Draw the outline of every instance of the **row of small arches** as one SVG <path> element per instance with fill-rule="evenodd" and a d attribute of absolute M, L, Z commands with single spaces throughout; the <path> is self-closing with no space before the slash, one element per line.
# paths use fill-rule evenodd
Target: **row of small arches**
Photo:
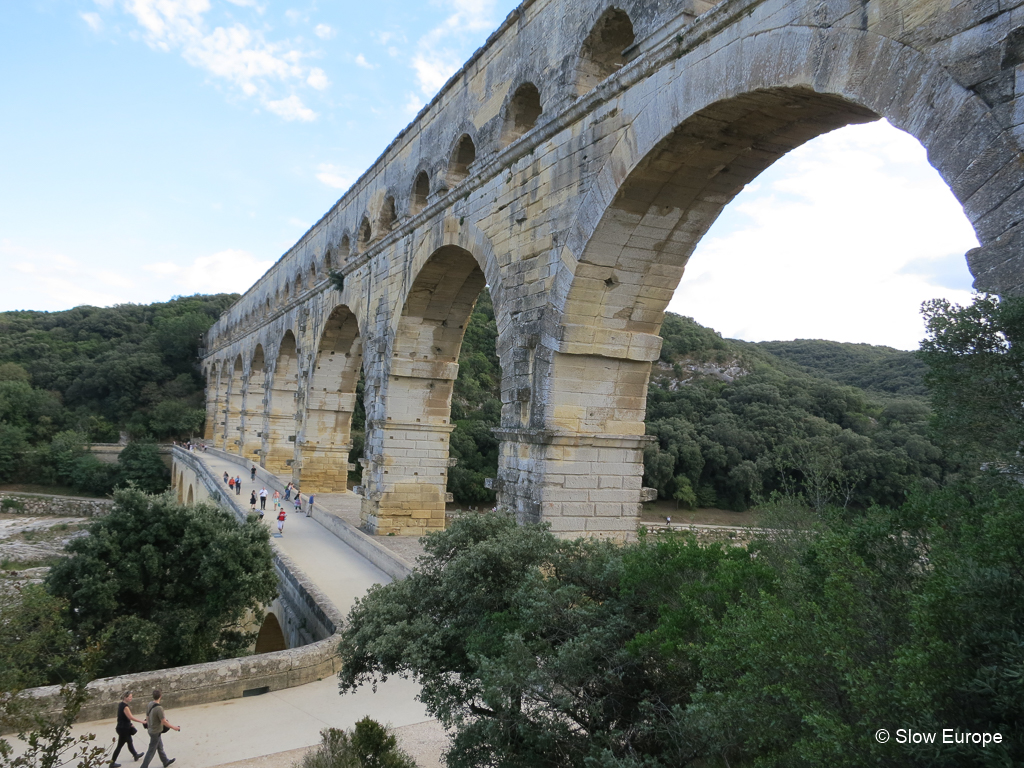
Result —
<path fill-rule="evenodd" d="M 276 307 L 310 288 L 353 255 L 361 254 L 395 227 L 399 218 L 394 195 L 386 195 L 375 217 L 365 213 L 356 232 L 354 245 L 349 235 L 345 234 L 338 245 L 327 252 L 321 264 L 310 262 L 305 279 L 301 270 L 286 281 L 282 290 L 262 300 L 262 305 L 251 309 L 227 330 L 230 336 L 237 328 L 269 315 Z M 633 25 L 626 11 L 613 7 L 604 12 L 594 25 L 581 48 L 576 80 L 577 95 L 584 95 L 626 63 L 625 52 L 636 42 Z M 500 137 L 500 148 L 506 147 L 534 128 L 543 111 L 540 91 L 534 83 L 527 81 L 520 84 L 509 100 Z M 477 155 L 476 145 L 468 134 L 461 134 L 451 154 L 444 178 L 444 191 L 455 187 L 469 176 Z M 427 207 L 431 189 L 430 176 L 425 169 L 416 174 L 410 193 L 408 213 L 414 217 Z"/>
<path fill-rule="evenodd" d="M 626 63 L 626 51 L 636 42 L 633 26 L 627 12 L 617 8 L 609 8 L 597 21 L 581 47 L 576 83 L 577 95 L 584 95 Z M 534 128 L 543 111 L 540 91 L 534 83 L 528 81 L 520 84 L 508 102 L 500 138 L 500 148 L 505 148 Z M 361 253 L 393 229 L 399 219 L 394 195 L 387 195 L 375 217 L 364 214 L 356 234 L 354 253 Z M 444 178 L 444 191 L 455 187 L 469 176 L 477 155 L 477 147 L 469 134 L 461 134 L 450 156 Z M 430 175 L 422 169 L 416 176 L 411 189 L 408 210 L 409 215 L 414 216 L 426 209 L 431 191 Z M 345 234 L 338 247 L 338 252 L 347 258 L 353 254 L 352 240 Z"/>

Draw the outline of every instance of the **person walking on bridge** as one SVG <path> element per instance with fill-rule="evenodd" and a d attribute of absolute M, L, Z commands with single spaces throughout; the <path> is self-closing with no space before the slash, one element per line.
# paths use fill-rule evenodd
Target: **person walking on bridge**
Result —
<path fill-rule="evenodd" d="M 252 490 L 250 498 L 250 505 L 251 513 L 255 515 L 256 509 L 256 494 L 255 490 Z"/>
<path fill-rule="evenodd" d="M 268 493 L 267 489 L 264 487 L 259 491 L 260 507 L 261 511 L 265 510 Z"/>
<path fill-rule="evenodd" d="M 251 481 L 255 481 L 256 476 L 257 472 L 257 469 L 255 465 L 251 465 Z"/>
<path fill-rule="evenodd" d="M 137 729 L 131 725 L 132 721 L 142 724 L 146 722 L 141 718 L 137 718 L 131 713 L 130 706 L 133 696 L 132 691 L 125 691 L 117 708 L 117 719 L 115 730 L 118 736 L 118 742 L 111 758 L 110 768 L 120 768 L 117 759 L 122 749 L 126 744 L 135 761 L 143 757 L 143 752 L 137 752 L 134 746 L 132 736 L 137 733 Z"/>
<path fill-rule="evenodd" d="M 162 743 L 162 734 L 168 730 L 174 730 L 180 732 L 180 727 L 172 725 L 166 718 L 161 702 L 163 692 L 156 688 L 153 692 L 153 700 L 149 705 L 147 711 L 147 728 L 150 738 L 150 743 L 141 768 L 148 768 L 155 754 L 159 754 L 159 758 L 165 768 L 175 762 L 176 758 L 168 759 Z"/>

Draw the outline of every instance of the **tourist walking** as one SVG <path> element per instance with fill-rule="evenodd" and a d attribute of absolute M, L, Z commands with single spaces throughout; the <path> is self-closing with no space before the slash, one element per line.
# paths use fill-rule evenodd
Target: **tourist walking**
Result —
<path fill-rule="evenodd" d="M 120 764 L 116 762 L 122 749 L 126 744 L 135 761 L 143 757 L 143 752 L 137 752 L 134 746 L 132 737 L 137 733 L 137 729 L 132 725 L 132 720 L 141 724 L 145 722 L 142 718 L 135 717 L 130 710 L 130 706 L 133 696 L 132 691 L 126 691 L 117 707 L 117 720 L 115 728 L 118 738 L 117 745 L 111 758 L 111 768 L 119 768 Z"/>
<path fill-rule="evenodd" d="M 273 510 L 276 515 L 281 506 L 281 495 L 279 491 L 275 489 L 273 496 Z"/>
<path fill-rule="evenodd" d="M 252 490 L 250 498 L 250 504 L 251 511 L 254 515 L 256 511 L 256 494 L 255 490 Z"/>
<path fill-rule="evenodd" d="M 223 477 L 224 482 L 230 486 L 228 473 L 225 470 Z"/>
<path fill-rule="evenodd" d="M 259 491 L 260 505 L 261 510 L 265 510 L 268 493 L 267 489 L 264 487 Z"/>
<path fill-rule="evenodd" d="M 296 488 L 296 492 L 294 502 L 294 506 L 296 514 L 301 514 L 302 510 L 301 501 L 301 495 Z"/>
<path fill-rule="evenodd" d="M 293 489 L 293 485 L 290 481 L 286 487 L 285 491 L 284 500 L 286 501 L 290 500 L 290 497 Z"/>
<path fill-rule="evenodd" d="M 283 529 L 286 516 L 285 508 L 282 506 L 278 515 L 278 528 L 279 534 L 283 536 Z"/>
<path fill-rule="evenodd" d="M 234 478 L 229 478 L 228 482 L 229 490 L 234 490 L 235 488 L 235 482 Z"/>
<path fill-rule="evenodd" d="M 256 465 L 252 465 L 251 470 L 251 479 L 254 483 L 256 477 L 257 471 Z"/>
<path fill-rule="evenodd" d="M 314 494 L 308 494 L 306 505 L 306 516 L 311 517 L 313 512 Z"/>
<path fill-rule="evenodd" d="M 240 495 L 241 491 L 241 483 L 240 476 L 236 476 L 235 481 L 235 489 L 236 495 Z"/>
<path fill-rule="evenodd" d="M 167 730 L 181 731 L 180 727 L 172 725 L 166 718 L 162 703 L 162 691 L 156 688 L 153 692 L 153 701 L 148 705 L 146 722 L 150 740 L 149 746 L 142 764 L 142 768 L 148 768 L 154 755 L 158 754 L 162 764 L 166 768 L 175 762 L 176 758 L 168 759 L 162 743 L 162 734 Z"/>

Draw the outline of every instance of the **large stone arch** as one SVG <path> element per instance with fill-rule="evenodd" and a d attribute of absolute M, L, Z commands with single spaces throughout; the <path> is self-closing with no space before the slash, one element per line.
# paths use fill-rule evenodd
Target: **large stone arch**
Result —
<path fill-rule="evenodd" d="M 694 247 L 722 210 L 743 187 L 786 152 L 823 133 L 848 124 L 883 117 L 922 141 L 932 162 L 963 205 L 986 252 L 1011 235 L 1024 199 L 1024 168 L 1014 161 L 1021 151 L 997 127 L 984 102 L 957 83 L 931 59 L 888 38 L 861 31 L 787 27 L 742 38 L 697 61 L 660 69 L 644 89 L 626 90 L 618 96 L 617 108 L 631 117 L 570 226 L 550 300 L 548 327 L 558 329 L 542 337 L 534 363 L 527 406 L 505 402 L 503 437 L 520 445 L 503 445 L 499 478 L 501 501 L 514 507 L 522 519 L 547 519 L 555 530 L 609 533 L 634 527 L 640 502 L 647 385 L 651 364 L 660 354 L 659 331 L 665 309 Z M 970 264 L 980 284 L 1007 290 L 1007 282 L 986 277 L 986 260 L 975 253 Z"/>
<path fill-rule="evenodd" d="M 450 419 L 452 388 L 458 372 L 458 358 L 467 323 L 477 299 L 486 284 L 484 273 L 472 252 L 456 245 L 443 245 L 428 254 L 405 295 L 401 312 L 396 314 L 396 326 L 386 382 L 382 391 L 369 393 L 383 405 L 383 418 L 368 419 L 366 438 L 367 463 L 362 477 L 366 495 L 363 505 L 363 521 L 372 531 L 416 535 L 444 527 L 449 439 L 453 427 Z"/>
<path fill-rule="evenodd" d="M 238 355 L 235 359 L 231 371 L 226 393 L 226 401 L 224 441 L 223 450 L 237 453 L 240 449 L 241 434 L 241 420 L 244 398 L 244 364 L 242 356 Z"/>
<path fill-rule="evenodd" d="M 272 375 L 267 408 L 266 428 L 263 436 L 263 467 L 276 474 L 291 474 L 295 455 L 295 446 L 298 423 L 299 353 L 295 335 L 290 329 L 285 331 L 279 345 Z"/>
<path fill-rule="evenodd" d="M 263 345 L 258 342 L 249 363 L 249 372 L 246 383 L 241 435 L 241 454 L 244 459 L 256 463 L 260 461 L 262 446 L 262 431 L 265 417 L 266 395 L 265 383 L 266 379 L 266 365 Z"/>
<path fill-rule="evenodd" d="M 362 345 L 357 318 L 347 305 L 338 305 L 332 311 L 325 322 L 310 375 L 305 414 L 300 443 L 300 486 L 306 492 L 345 492 L 347 488 L 349 454 L 352 449 L 351 428 L 356 402 L 356 391 L 362 366 Z"/>

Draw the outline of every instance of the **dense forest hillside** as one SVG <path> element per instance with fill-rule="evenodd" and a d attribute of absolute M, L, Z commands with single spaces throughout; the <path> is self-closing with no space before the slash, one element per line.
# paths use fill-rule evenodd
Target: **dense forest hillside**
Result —
<path fill-rule="evenodd" d="M 653 368 L 648 397 L 647 433 L 658 439 L 645 452 L 645 484 L 683 505 L 743 508 L 777 490 L 800 490 L 823 501 L 897 503 L 912 484 L 938 485 L 953 468 L 928 437 L 929 404 L 924 398 L 921 364 L 913 354 L 882 347 L 806 340 L 752 344 L 728 340 L 688 318 L 668 314 L 661 332 L 665 345 Z M 181 297 L 162 304 L 76 309 L 61 313 L 11 312 L 0 314 L 0 482 L 29 476 L 103 493 L 117 478 L 83 454 L 87 441 L 114 441 L 123 430 L 135 439 L 167 439 L 199 432 L 204 418 L 203 384 L 195 361 L 199 337 L 235 299 L 235 295 Z M 466 331 L 452 403 L 451 455 L 459 461 L 449 474 L 449 489 L 461 505 L 488 506 L 496 499 L 483 480 L 497 474 L 498 443 L 491 430 L 500 424 L 500 368 L 495 350 L 497 332 L 491 299 L 483 292 Z M 354 455 L 362 451 L 362 408 L 358 408 L 354 425 Z"/>
<path fill-rule="evenodd" d="M 816 340 L 799 339 L 792 341 L 761 342 L 754 345 L 784 360 L 794 363 L 815 374 L 868 391 L 900 396 L 928 396 L 924 382 L 925 364 L 915 353 L 883 346 Z"/>
<path fill-rule="evenodd" d="M 168 439 L 201 431 L 205 414 L 202 378 L 196 363 L 199 338 L 238 296 L 224 295 L 181 297 L 165 303 L 98 308 L 85 306 L 54 313 L 23 311 L 0 313 L 0 482 L 60 483 L 91 492 L 107 492 L 118 479 L 138 479 L 141 485 L 155 488 L 158 484 L 149 471 L 139 472 L 99 465 L 83 451 L 86 442 L 116 442 L 124 430 L 135 440 Z"/>
<path fill-rule="evenodd" d="M 936 486 L 953 469 L 928 437 L 929 404 L 924 397 L 921 366 L 913 354 L 882 347 L 807 341 L 752 344 L 728 340 L 688 318 L 668 313 L 661 331 L 664 342 L 660 360 L 653 367 L 648 398 L 647 432 L 658 439 L 645 453 L 645 485 L 656 488 L 661 498 L 673 499 L 685 506 L 716 506 L 741 509 L 777 490 L 801 491 L 823 503 L 837 501 L 842 504 L 898 503 L 912 485 Z M 463 347 L 453 403 L 452 452 L 460 461 L 450 474 L 449 489 L 460 504 L 492 504 L 495 495 L 483 488 L 483 478 L 496 476 L 498 444 L 489 430 L 500 422 L 498 387 L 501 372 L 494 352 L 495 326 L 490 298 L 484 291 L 472 318 Z"/>

